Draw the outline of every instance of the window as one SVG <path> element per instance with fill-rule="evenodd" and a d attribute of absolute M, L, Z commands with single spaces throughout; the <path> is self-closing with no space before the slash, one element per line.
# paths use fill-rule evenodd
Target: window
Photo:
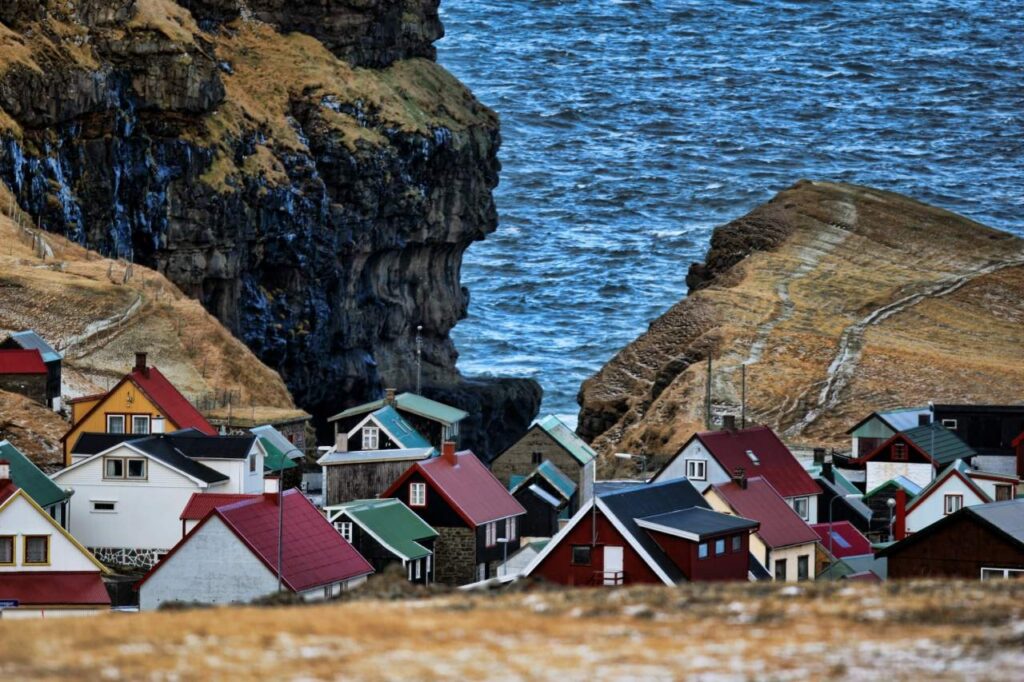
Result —
<path fill-rule="evenodd" d="M 686 470 L 686 477 L 689 479 L 702 481 L 706 479 L 706 461 L 702 460 L 685 460 Z"/>
<path fill-rule="evenodd" d="M 699 543 L 698 548 L 698 559 L 704 559 L 708 557 L 708 543 Z"/>
<path fill-rule="evenodd" d="M 352 523 L 343 521 L 344 522 L 335 522 L 335 527 L 346 541 L 352 542 Z"/>
<path fill-rule="evenodd" d="M 805 580 L 809 579 L 809 557 L 805 555 L 797 557 L 798 573 L 798 580 Z"/>
<path fill-rule="evenodd" d="M 94 501 L 91 502 L 91 511 L 99 513 L 116 513 L 116 501 Z"/>
<path fill-rule="evenodd" d="M 409 491 L 409 505 L 415 507 L 421 507 L 426 506 L 426 483 L 411 483 Z"/>
<path fill-rule="evenodd" d="M 538 465 L 542 463 L 542 453 L 537 451 L 533 451 L 531 456 L 533 465 Z"/>
<path fill-rule="evenodd" d="M 477 577 L 478 581 L 486 580 L 487 576 L 487 563 L 480 563 L 477 567 Z"/>
<path fill-rule="evenodd" d="M 1009 579 L 1024 580 L 1024 569 L 1002 568 L 981 568 L 981 580 L 1004 579 Z"/>
<path fill-rule="evenodd" d="M 751 461 L 754 465 L 759 465 L 760 461 L 757 455 L 751 450 L 747 450 L 746 453 L 747 456 Z"/>
<path fill-rule="evenodd" d="M 23 563 L 27 565 L 44 565 L 49 564 L 49 536 L 25 536 L 24 541 L 24 556 Z"/>
<path fill-rule="evenodd" d="M 958 427 L 958 423 L 957 419 L 942 419 L 941 422 L 942 426 L 950 430 L 956 430 Z"/>
<path fill-rule="evenodd" d="M 132 415 L 132 434 L 149 434 L 150 430 L 150 417 L 147 415 Z"/>
<path fill-rule="evenodd" d="M 127 477 L 130 479 L 146 479 L 146 459 L 127 459 Z"/>
<path fill-rule="evenodd" d="M 505 538 L 509 541 L 514 540 L 516 536 L 516 519 L 513 517 L 509 517 L 511 518 L 506 519 Z"/>
<path fill-rule="evenodd" d="M 0 565 L 14 565 L 15 561 L 15 536 L 0 536 Z"/>
<path fill-rule="evenodd" d="M 485 545 L 488 547 L 494 547 L 497 543 L 497 526 L 496 522 L 491 522 L 486 524 L 485 529 Z"/>
<path fill-rule="evenodd" d="M 777 581 L 785 581 L 787 576 L 787 568 L 785 559 L 779 559 L 774 562 L 774 579 Z"/>
<path fill-rule="evenodd" d="M 580 565 L 587 566 L 591 565 L 591 559 L 592 547 L 587 545 L 573 545 L 571 561 L 572 565 Z"/>
<path fill-rule="evenodd" d="M 362 429 L 362 450 L 377 450 L 379 445 L 379 428 L 371 426 L 367 426 Z"/>
<path fill-rule="evenodd" d="M 104 460 L 104 478 L 111 479 L 117 479 L 124 478 L 124 460 L 117 458 L 108 458 Z"/>
<path fill-rule="evenodd" d="M 1011 485 L 995 484 L 995 501 L 1004 501 L 1013 499 L 1013 489 Z"/>
<path fill-rule="evenodd" d="M 726 546 L 724 538 L 715 540 L 715 554 L 720 555 L 725 553 L 725 548 Z"/>
<path fill-rule="evenodd" d="M 952 514 L 961 509 L 963 505 L 963 495 L 959 494 L 948 494 L 944 496 L 944 514 L 947 515 Z"/>
<path fill-rule="evenodd" d="M 792 500 L 793 510 L 805 521 L 809 521 L 809 498 L 805 497 L 797 497 Z"/>
<path fill-rule="evenodd" d="M 248 457 L 248 471 L 253 474 L 256 470 L 256 459 L 255 455 L 250 454 Z"/>
<path fill-rule="evenodd" d="M 422 564 L 421 560 L 416 560 L 412 563 L 414 563 L 414 580 L 421 580 L 421 564 Z"/>
<path fill-rule="evenodd" d="M 743 538 L 740 534 L 732 537 L 732 552 L 738 552 L 742 551 L 742 542 Z"/>
<path fill-rule="evenodd" d="M 894 461 L 907 461 L 908 458 L 906 444 L 902 443 L 894 443 L 892 450 L 892 457 Z"/>
<path fill-rule="evenodd" d="M 125 433 L 125 415 L 107 415 L 107 433 L 117 434 L 121 434 Z"/>

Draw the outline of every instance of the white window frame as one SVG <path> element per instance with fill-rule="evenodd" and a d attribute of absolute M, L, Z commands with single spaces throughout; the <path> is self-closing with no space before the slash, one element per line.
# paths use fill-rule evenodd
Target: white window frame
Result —
<path fill-rule="evenodd" d="M 943 500 L 944 515 L 950 515 L 958 511 L 963 508 L 963 500 L 964 496 L 961 494 L 945 494 Z M 957 501 L 957 506 L 951 510 L 951 502 Z"/>
<path fill-rule="evenodd" d="M 1012 575 L 1020 577 L 1014 579 L 1024 579 L 1024 568 L 1009 568 L 987 567 L 982 567 L 980 573 L 980 580 L 1005 579 L 1010 579 Z"/>
<path fill-rule="evenodd" d="M 497 526 L 496 522 L 490 522 L 485 525 L 485 547 L 493 547 L 497 545 Z"/>
<path fill-rule="evenodd" d="M 693 480 L 703 481 L 707 480 L 707 461 L 702 459 L 686 459 L 685 462 L 686 478 Z"/>
<path fill-rule="evenodd" d="M 942 419 L 941 424 L 944 428 L 955 431 L 958 427 L 958 419 Z"/>
<path fill-rule="evenodd" d="M 106 417 L 106 432 L 109 434 L 123 434 L 127 433 L 127 422 L 125 414 L 108 414 Z M 121 431 L 116 431 L 112 430 L 111 425 L 111 421 L 115 419 L 121 420 Z"/>
<path fill-rule="evenodd" d="M 117 514 L 117 500 L 90 500 L 90 513 L 107 514 Z M 100 504 L 105 505 L 112 505 L 112 509 L 98 509 L 96 506 Z"/>
<path fill-rule="evenodd" d="M 421 579 L 422 559 L 418 559 L 414 561 L 414 579 L 419 580 Z"/>
<path fill-rule="evenodd" d="M 127 480 L 148 480 L 148 461 L 144 458 L 126 458 L 124 465 L 124 478 Z M 130 473 L 130 464 L 133 462 L 142 462 L 142 476 L 132 476 Z"/>
<path fill-rule="evenodd" d="M 810 498 L 805 496 L 803 497 L 796 497 L 791 501 L 793 502 L 792 506 L 794 510 L 805 522 L 809 522 L 810 510 Z M 801 504 L 803 505 L 803 512 L 797 507 Z"/>
<path fill-rule="evenodd" d="M 132 414 L 131 417 L 132 434 L 140 434 L 149 435 L 151 430 L 151 417 L 147 415 Z M 145 428 L 141 431 L 136 428 L 136 420 L 145 420 Z"/>
<path fill-rule="evenodd" d="M 430 575 L 431 565 L 431 561 L 432 555 L 427 555 L 426 559 L 425 574 L 428 579 Z"/>
<path fill-rule="evenodd" d="M 516 536 L 516 521 L 515 517 L 510 517 L 506 519 L 505 530 L 505 536 L 508 541 L 514 540 Z"/>
<path fill-rule="evenodd" d="M 414 482 L 410 484 L 409 491 L 409 507 L 426 507 L 426 484 L 421 482 Z"/>
<path fill-rule="evenodd" d="M 361 431 L 362 439 L 362 450 L 366 451 L 379 449 L 379 435 L 380 429 L 375 426 L 364 426 Z"/>
<path fill-rule="evenodd" d="M 348 521 L 336 521 L 334 525 L 336 529 L 347 542 L 352 543 L 352 522 Z"/>
<path fill-rule="evenodd" d="M 116 457 L 105 457 L 103 460 L 103 479 L 108 480 L 121 480 L 126 478 L 126 464 L 124 458 Z M 119 475 L 113 475 L 109 473 L 109 465 L 114 462 L 120 463 L 121 471 Z"/>

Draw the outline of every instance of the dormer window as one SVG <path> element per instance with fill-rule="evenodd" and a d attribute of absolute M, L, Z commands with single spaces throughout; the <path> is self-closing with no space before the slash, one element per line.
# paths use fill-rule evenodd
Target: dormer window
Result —
<path fill-rule="evenodd" d="M 107 433 L 114 434 L 121 434 L 125 433 L 125 415 L 107 415 Z"/>
<path fill-rule="evenodd" d="M 894 461 L 907 461 L 908 457 L 906 444 L 902 443 L 894 443 L 892 451 L 892 456 Z"/>
<path fill-rule="evenodd" d="M 426 506 L 426 483 L 411 483 L 409 490 L 409 506 L 414 507 L 421 507 Z"/>
<path fill-rule="evenodd" d="M 367 426 L 362 428 L 362 450 L 377 450 L 379 446 L 379 428 L 374 426 Z"/>
<path fill-rule="evenodd" d="M 150 415 L 132 415 L 132 434 L 150 434 Z"/>

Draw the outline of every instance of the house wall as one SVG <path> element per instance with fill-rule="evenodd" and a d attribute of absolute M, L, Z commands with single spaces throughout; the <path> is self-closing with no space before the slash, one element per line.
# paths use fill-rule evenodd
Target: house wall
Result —
<path fill-rule="evenodd" d="M 229 481 L 218 487 L 218 492 L 227 493 L 260 494 L 264 492 L 264 472 L 263 457 L 258 447 L 254 446 L 249 455 L 257 457 L 255 471 L 249 472 L 248 459 L 217 459 L 197 458 L 196 461 L 230 477 Z"/>
<path fill-rule="evenodd" d="M 38 403 L 49 407 L 47 396 L 47 373 L 39 374 L 0 374 L 0 390 L 22 395 Z"/>
<path fill-rule="evenodd" d="M 3 581 L 2 575 L 6 572 L 47 572 L 60 571 L 99 572 L 98 567 L 48 520 L 47 516 L 43 514 L 24 498 L 24 491 L 12 499 L 0 511 L 0 535 L 15 535 L 15 566 L 0 566 L 0 585 Z M 24 537 L 28 535 L 44 535 L 49 537 L 50 551 L 50 565 L 27 565 L 23 564 L 25 543 Z"/>
<path fill-rule="evenodd" d="M 99 408 L 86 418 L 86 413 L 96 404 L 91 402 L 74 404 L 72 412 L 73 422 L 72 432 L 64 442 L 65 465 L 71 465 L 70 454 L 81 433 L 107 433 L 106 418 L 108 414 L 126 414 L 126 432 L 131 433 L 131 415 L 161 416 L 165 417 L 165 433 L 177 430 L 179 426 L 163 414 L 132 381 L 125 381 L 113 390 L 102 400 Z"/>
<path fill-rule="evenodd" d="M 871 460 L 866 463 L 866 491 L 871 491 L 876 487 L 899 475 L 903 476 L 923 487 L 929 484 L 934 476 L 934 466 L 927 463 L 879 461 Z"/>
<path fill-rule="evenodd" d="M 961 479 L 957 475 L 952 475 L 947 478 L 925 498 L 906 515 L 906 532 L 911 533 L 917 532 L 946 516 L 944 506 L 944 495 L 958 494 L 963 496 L 963 507 L 983 504 L 989 500 L 984 500 Z"/>
<path fill-rule="evenodd" d="M 651 536 L 659 546 L 682 571 L 690 581 L 746 581 L 748 577 L 749 534 L 744 532 L 709 538 L 707 540 L 709 551 L 707 558 L 699 558 L 699 543 L 674 536 L 651 531 Z M 720 555 L 714 554 L 714 544 L 719 537 L 725 540 L 725 553 Z M 740 550 L 732 551 L 732 538 L 735 534 L 741 536 L 742 542 Z"/>
<path fill-rule="evenodd" d="M 852 454 L 857 457 L 862 457 L 869 454 L 885 441 L 896 434 L 893 430 L 876 417 L 874 417 L 852 432 Z"/>
<path fill-rule="evenodd" d="M 640 584 L 665 584 L 645 562 L 601 511 L 597 510 L 594 514 L 588 513 L 572 528 L 530 574 L 558 584 L 582 586 L 601 586 L 604 568 L 603 549 L 607 546 L 623 547 L 623 583 L 627 585 Z M 578 566 L 571 563 L 573 545 L 591 546 L 591 564 L 587 566 Z"/>
<path fill-rule="evenodd" d="M 816 542 L 789 547 L 769 550 L 769 562 L 767 566 L 770 573 L 774 576 L 775 572 L 775 562 L 779 560 L 786 560 L 786 582 L 796 582 L 798 578 L 798 568 L 797 561 L 799 556 L 806 556 L 808 563 L 808 579 L 813 580 L 816 576 L 815 553 Z"/>
<path fill-rule="evenodd" d="M 378 497 L 414 463 L 414 461 L 402 461 L 400 462 L 377 462 L 361 464 L 337 464 L 325 466 L 324 491 L 324 505 L 328 506 L 360 499 L 370 499 Z M 407 494 L 403 501 L 408 502 Z"/>
<path fill-rule="evenodd" d="M 799 498 L 808 498 L 808 517 L 805 523 L 812 524 L 822 522 L 827 522 L 827 518 L 819 519 L 819 499 L 822 495 L 799 495 L 801 496 L 787 497 L 783 498 L 789 506 L 795 511 L 795 500 Z"/>
<path fill-rule="evenodd" d="M 165 551 L 174 546 L 181 537 L 180 515 L 192 493 L 207 491 L 192 480 L 152 458 L 148 458 L 148 479 L 144 481 L 103 481 L 103 456 L 97 455 L 74 469 L 66 469 L 54 475 L 53 479 L 58 485 L 72 489 L 69 531 L 84 545 L 94 551 L 101 560 L 109 560 L 110 553 L 102 550 L 130 548 Z M 116 512 L 95 512 L 90 508 L 93 500 L 117 502 Z M 115 456 L 141 457 L 137 451 L 123 446 L 108 453 Z M 220 493 L 221 487 L 212 489 Z"/>
<path fill-rule="evenodd" d="M 166 601 L 180 601 L 216 604 L 247 602 L 277 590 L 277 576 L 241 542 L 224 524 L 219 517 L 213 516 L 189 538 L 175 553 L 165 558 L 160 567 L 139 589 L 140 610 L 153 610 Z"/>
<path fill-rule="evenodd" d="M 363 427 L 374 427 L 378 429 L 378 444 L 376 450 L 382 450 L 397 449 L 402 446 L 392 439 L 389 435 L 374 418 L 368 418 L 368 416 L 364 416 L 365 422 L 360 428 L 354 428 L 359 425 L 358 423 L 349 429 L 355 429 L 350 435 L 347 440 L 347 447 L 348 451 L 353 452 L 363 451 Z"/>
<path fill-rule="evenodd" d="M 525 537 L 552 537 L 559 530 L 559 510 L 535 494 L 526 487 L 518 491 L 514 496 L 527 511 L 526 515 L 519 517 L 519 534 Z"/>
<path fill-rule="evenodd" d="M 1015 482 L 1011 480 L 998 480 L 990 478 L 978 476 L 970 476 L 971 480 L 989 496 L 992 500 L 996 500 L 996 486 L 1011 486 L 1012 496 L 1015 497 L 1019 482 Z"/>
<path fill-rule="evenodd" d="M 476 537 L 472 529 L 464 527 L 435 527 L 439 534 L 436 540 L 434 550 L 434 577 L 436 582 L 449 585 L 460 585 L 475 582 L 477 574 Z"/>
<path fill-rule="evenodd" d="M 925 535 L 903 541 L 902 546 L 897 544 L 888 556 L 888 579 L 939 577 L 978 580 L 982 567 L 1005 568 L 1024 568 L 1024 549 L 1012 543 L 966 513 L 960 515 L 956 521 L 928 530 Z"/>
<path fill-rule="evenodd" d="M 540 453 L 541 460 L 549 460 L 564 473 L 576 482 L 579 490 L 578 500 L 571 503 L 570 514 L 575 512 L 584 501 L 592 494 L 593 476 L 593 466 L 584 466 L 543 429 L 535 424 L 525 435 L 491 462 L 491 471 L 508 490 L 512 475 L 527 476 L 535 470 L 539 463 L 534 463 L 533 453 Z"/>
<path fill-rule="evenodd" d="M 768 548 L 758 533 L 749 537 L 749 551 L 763 566 L 767 567 L 769 561 L 768 552 Z M 736 515 L 730 505 L 716 492 L 711 488 L 704 493 L 704 497 L 714 511 L 731 515 Z"/>
<path fill-rule="evenodd" d="M 686 477 L 686 460 L 700 460 L 706 462 L 706 479 L 688 479 L 702 494 L 710 485 L 723 484 L 731 481 L 731 473 L 727 472 L 708 451 L 698 439 L 693 439 L 683 449 L 680 453 L 652 482 L 661 482 Z"/>

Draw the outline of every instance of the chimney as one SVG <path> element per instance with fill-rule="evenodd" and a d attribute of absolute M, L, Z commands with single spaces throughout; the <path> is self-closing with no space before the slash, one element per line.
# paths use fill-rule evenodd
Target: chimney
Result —
<path fill-rule="evenodd" d="M 144 375 L 148 376 L 147 359 L 147 354 L 143 352 L 135 352 L 135 371 L 139 371 Z"/>
<path fill-rule="evenodd" d="M 722 415 L 722 422 L 723 430 L 730 431 L 736 431 L 736 420 L 735 415 Z"/>
<path fill-rule="evenodd" d="M 445 441 L 442 445 L 442 458 L 452 465 L 455 466 L 458 462 L 455 449 L 455 443 L 452 441 Z"/>
<path fill-rule="evenodd" d="M 271 504 L 276 507 L 278 504 L 278 498 L 279 494 L 275 491 L 276 492 L 264 492 L 263 496 L 265 501 Z M 278 480 L 278 485 L 280 485 L 280 480 Z"/>
<path fill-rule="evenodd" d="M 396 388 L 385 388 L 385 403 L 391 406 L 395 406 L 396 402 Z"/>
<path fill-rule="evenodd" d="M 0 460 L 0 482 L 8 481 L 11 480 L 10 470 L 10 466 L 9 461 L 5 460 Z"/>
<path fill-rule="evenodd" d="M 815 447 L 813 450 L 813 463 L 820 466 L 824 464 L 825 460 L 826 449 L 821 447 Z"/>
<path fill-rule="evenodd" d="M 832 483 L 835 483 L 835 479 L 833 471 L 833 462 L 830 458 L 826 461 L 823 461 L 821 465 L 821 473 L 822 477 Z"/>
<path fill-rule="evenodd" d="M 738 467 L 734 469 L 732 476 L 732 481 L 738 485 L 742 489 L 747 489 L 747 480 L 744 467 Z"/>
<path fill-rule="evenodd" d="M 903 540 L 906 536 L 906 513 L 907 495 L 905 489 L 899 488 L 896 493 L 896 504 L 894 512 L 893 533 L 895 541 Z"/>
<path fill-rule="evenodd" d="M 160 416 L 154 416 L 151 422 L 151 430 L 152 434 L 163 434 L 165 431 L 165 421 L 164 417 Z"/>

